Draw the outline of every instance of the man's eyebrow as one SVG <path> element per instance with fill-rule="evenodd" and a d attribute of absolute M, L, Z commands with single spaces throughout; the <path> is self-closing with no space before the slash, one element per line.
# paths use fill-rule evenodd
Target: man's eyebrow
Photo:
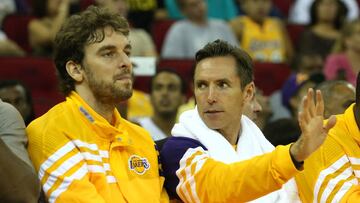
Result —
<path fill-rule="evenodd" d="M 98 52 L 98 53 L 103 51 L 106 50 L 111 50 L 116 49 L 116 46 L 112 45 L 105 45 L 101 47 L 100 47 L 97 52 Z"/>

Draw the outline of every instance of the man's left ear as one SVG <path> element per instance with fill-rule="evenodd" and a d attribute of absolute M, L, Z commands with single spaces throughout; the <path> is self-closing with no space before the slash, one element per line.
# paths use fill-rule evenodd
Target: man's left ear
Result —
<path fill-rule="evenodd" d="M 249 82 L 251 83 L 247 84 L 244 90 L 244 102 L 250 102 L 255 95 L 254 96 L 255 92 L 255 86 L 254 82 Z"/>

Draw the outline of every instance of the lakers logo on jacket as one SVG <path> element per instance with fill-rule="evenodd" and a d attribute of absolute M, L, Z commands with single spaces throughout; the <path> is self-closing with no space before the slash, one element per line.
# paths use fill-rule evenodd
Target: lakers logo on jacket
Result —
<path fill-rule="evenodd" d="M 148 158 L 143 158 L 137 155 L 132 155 L 129 159 L 128 163 L 129 165 L 129 169 L 140 175 L 142 175 L 150 168 L 150 164 L 147 159 Z"/>

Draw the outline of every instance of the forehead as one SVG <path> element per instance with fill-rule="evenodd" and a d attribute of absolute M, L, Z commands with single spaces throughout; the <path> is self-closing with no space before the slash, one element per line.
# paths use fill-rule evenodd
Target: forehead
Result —
<path fill-rule="evenodd" d="M 168 72 L 163 72 L 159 73 L 155 78 L 154 77 L 153 84 L 157 84 L 172 83 L 180 84 L 181 82 L 181 78 L 180 80 L 179 76 L 174 73 Z"/>
<path fill-rule="evenodd" d="M 231 56 L 222 56 L 218 57 L 213 57 L 204 59 L 199 62 L 196 66 L 194 78 L 195 82 L 197 80 L 209 80 L 230 79 L 240 79 L 238 76 L 237 71 L 237 67 L 236 60 Z"/>
<path fill-rule="evenodd" d="M 117 32 L 111 27 L 106 27 L 102 29 L 98 29 L 96 32 L 96 37 L 103 35 L 103 40 L 101 41 L 96 41 L 92 43 L 85 45 L 85 52 L 88 51 L 93 50 L 91 51 L 96 51 L 104 46 L 112 46 L 113 48 L 122 49 L 129 47 L 130 49 L 130 42 L 127 36 L 123 35 L 121 32 Z"/>

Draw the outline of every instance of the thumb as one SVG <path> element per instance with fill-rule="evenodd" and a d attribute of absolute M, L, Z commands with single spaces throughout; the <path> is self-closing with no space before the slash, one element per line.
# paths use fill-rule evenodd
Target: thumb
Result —
<path fill-rule="evenodd" d="M 336 123 L 336 116 L 332 115 L 328 120 L 328 121 L 325 126 L 324 129 L 326 133 L 328 133 L 330 129 L 334 127 Z"/>

